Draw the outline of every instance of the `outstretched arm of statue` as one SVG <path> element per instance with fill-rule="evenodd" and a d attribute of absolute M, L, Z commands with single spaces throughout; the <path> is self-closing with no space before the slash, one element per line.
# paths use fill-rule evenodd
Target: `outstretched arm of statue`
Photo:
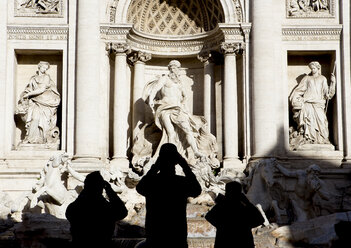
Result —
<path fill-rule="evenodd" d="M 81 182 L 84 182 L 85 178 L 85 177 L 76 171 L 71 167 L 71 162 L 69 159 L 66 163 L 67 167 L 66 166 L 68 173 L 69 173 L 76 179 Z"/>
<path fill-rule="evenodd" d="M 277 163 L 276 166 L 276 167 L 284 176 L 291 177 L 297 177 L 298 175 L 299 174 L 295 171 L 291 171 L 289 170 Z"/>
<path fill-rule="evenodd" d="M 335 95 L 336 89 L 336 78 L 333 72 L 331 75 L 331 81 L 328 92 L 328 98 L 330 99 Z"/>

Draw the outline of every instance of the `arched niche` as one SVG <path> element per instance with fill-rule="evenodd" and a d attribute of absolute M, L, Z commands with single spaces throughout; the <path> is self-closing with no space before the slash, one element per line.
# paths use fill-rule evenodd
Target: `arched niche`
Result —
<path fill-rule="evenodd" d="M 181 2 L 180 6 L 190 5 L 194 5 L 195 7 L 200 6 L 202 13 L 207 12 L 212 12 L 213 10 L 220 9 L 223 14 L 223 23 L 238 23 L 245 22 L 245 10 L 243 0 L 189 0 L 187 1 L 179 1 Z M 107 14 L 109 15 L 108 20 L 112 23 L 128 23 L 128 14 L 131 8 L 136 5 L 140 4 L 141 9 L 140 11 L 144 12 L 148 9 L 150 5 L 161 5 L 167 3 L 172 6 L 173 5 L 179 6 L 176 0 L 115 0 L 110 0 L 107 9 L 108 9 Z M 203 8 L 204 5 L 207 8 Z M 211 13 L 208 15 L 211 16 Z M 210 22 L 214 20 L 210 20 Z"/>

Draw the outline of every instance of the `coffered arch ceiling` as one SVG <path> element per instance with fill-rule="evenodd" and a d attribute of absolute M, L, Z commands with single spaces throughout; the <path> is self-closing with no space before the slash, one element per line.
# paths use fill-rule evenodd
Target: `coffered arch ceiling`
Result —
<path fill-rule="evenodd" d="M 223 9 L 219 0 L 132 0 L 129 6 L 127 14 L 127 21 L 134 24 L 134 28 L 139 31 L 144 33 L 160 35 L 189 35 L 207 32 L 214 29 L 218 23 L 224 22 L 224 14 Z"/>

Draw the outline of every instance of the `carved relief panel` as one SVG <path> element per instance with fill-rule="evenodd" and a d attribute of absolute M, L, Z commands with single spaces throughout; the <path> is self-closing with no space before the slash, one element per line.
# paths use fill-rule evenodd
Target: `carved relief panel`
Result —
<path fill-rule="evenodd" d="M 21 16 L 36 17 L 34 16 L 43 17 L 63 17 L 63 0 L 14 0 L 14 10 L 15 16 Z"/>
<path fill-rule="evenodd" d="M 331 18 L 335 17 L 335 0 L 286 0 L 286 14 L 288 18 Z"/>

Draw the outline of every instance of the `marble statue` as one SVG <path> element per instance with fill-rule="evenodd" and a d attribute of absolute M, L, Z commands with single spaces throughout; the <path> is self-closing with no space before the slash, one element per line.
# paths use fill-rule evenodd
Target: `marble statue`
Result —
<path fill-rule="evenodd" d="M 60 94 L 59 94 L 55 83 L 51 80 L 50 76 L 46 73 L 50 66 L 48 62 L 41 61 L 38 65 L 38 70 L 36 75 L 32 76 L 29 82 L 20 96 L 15 114 L 20 115 L 25 124 L 25 136 L 21 143 L 22 144 L 44 144 L 48 147 L 57 149 L 60 141 L 59 138 L 59 130 L 56 125 L 57 119 L 57 109 L 60 103 Z"/>
<path fill-rule="evenodd" d="M 311 74 L 305 76 L 293 91 L 289 99 L 291 103 L 293 112 L 293 117 L 297 124 L 297 129 L 295 132 L 291 132 L 290 137 L 290 143 L 293 147 L 293 149 L 304 144 L 330 144 L 329 137 L 328 122 L 326 114 L 328 101 L 335 95 L 336 80 L 333 72 L 331 75 L 331 82 L 329 87 L 327 81 L 327 80 L 321 73 L 321 65 L 315 61 L 309 64 L 309 68 L 311 69 Z"/>
<path fill-rule="evenodd" d="M 64 184 L 63 179 L 63 174 L 68 173 L 81 182 L 84 182 L 85 176 L 82 175 L 74 170 L 71 166 L 71 162 L 67 153 L 62 153 L 64 154 L 59 154 L 52 157 L 50 159 L 44 168 L 40 173 L 39 179 L 33 187 L 33 194 L 27 197 L 30 201 L 30 208 L 32 209 L 37 206 L 42 209 L 48 210 L 48 214 L 49 213 L 58 217 L 64 217 L 65 209 L 69 203 L 73 200 L 75 196 L 70 193 Z M 25 202 L 21 204 L 23 207 L 27 204 Z"/>
<path fill-rule="evenodd" d="M 244 179 L 243 184 L 247 192 L 246 193 L 247 198 L 258 208 L 264 218 L 264 225 L 268 226 L 270 223 L 265 213 L 273 209 L 274 213 L 275 222 L 279 223 L 283 223 L 282 216 L 286 214 L 284 210 L 286 204 L 286 198 L 283 192 L 283 185 L 273 176 L 276 170 L 275 166 L 277 163 L 276 159 L 262 159 L 252 163 L 250 163 L 245 170 L 245 171 L 248 176 Z"/>
<path fill-rule="evenodd" d="M 157 156 L 161 145 L 165 143 L 172 143 L 176 145 L 179 152 L 185 157 L 197 176 L 199 180 L 212 185 L 216 180 L 211 169 L 219 168 L 219 162 L 216 157 L 218 149 L 216 139 L 212 134 L 207 131 L 207 123 L 204 117 L 192 115 L 186 107 L 187 97 L 185 89 L 188 77 L 180 74 L 180 62 L 176 60 L 171 60 L 168 66 L 169 73 L 166 75 L 162 75 L 147 84 L 144 89 L 143 98 L 151 109 L 154 118 L 154 122 L 145 124 L 136 137 L 132 151 L 134 155 L 132 163 L 135 170 L 144 175 Z"/>
<path fill-rule="evenodd" d="M 304 221 L 319 216 L 316 212 L 315 208 L 319 201 L 316 197 L 319 197 L 328 202 L 331 198 L 331 193 L 324 181 L 319 178 L 321 170 L 319 166 L 314 164 L 305 169 L 290 170 L 277 163 L 276 162 L 276 167 L 284 176 L 296 178 L 296 182 L 294 190 L 290 195 L 290 199 L 292 204 L 294 214 L 296 218 L 296 221 Z"/>

